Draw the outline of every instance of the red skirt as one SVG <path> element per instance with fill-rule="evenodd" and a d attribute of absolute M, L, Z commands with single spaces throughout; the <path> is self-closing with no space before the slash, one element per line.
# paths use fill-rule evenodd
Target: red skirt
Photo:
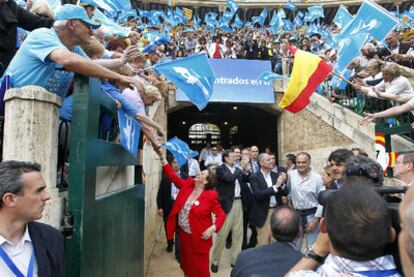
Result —
<path fill-rule="evenodd" d="M 184 272 L 186 277 L 210 277 L 209 262 L 209 253 L 203 254 L 195 253 L 193 250 L 192 239 L 192 235 L 187 233 L 180 228 L 179 227 L 180 249 L 180 267 Z"/>

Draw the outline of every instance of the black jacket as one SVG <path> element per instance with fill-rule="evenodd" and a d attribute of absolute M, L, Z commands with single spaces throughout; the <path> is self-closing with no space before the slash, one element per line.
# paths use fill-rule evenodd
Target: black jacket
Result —
<path fill-rule="evenodd" d="M 273 187 L 268 187 L 265 179 L 261 171 L 260 171 L 255 174 L 254 182 L 252 182 L 251 187 L 253 194 L 253 198 L 254 198 L 250 215 L 249 222 L 254 225 L 258 227 L 262 227 L 266 220 L 267 214 L 269 209 L 270 197 L 275 195 L 276 201 L 278 206 L 282 205 L 282 196 L 288 195 L 288 190 L 286 184 L 279 188 L 277 192 L 274 191 Z M 277 180 L 279 174 L 273 172 L 269 172 L 272 180 L 272 184 L 275 184 Z"/>
<path fill-rule="evenodd" d="M 173 205 L 173 201 L 171 198 L 171 186 L 172 184 L 165 175 L 164 173 L 163 173 L 161 181 L 159 187 L 156 200 L 158 209 L 163 209 L 163 215 L 164 221 L 166 221 L 171 211 Z M 179 175 L 182 179 L 186 179 L 188 178 L 188 174 L 183 170 L 181 170 Z"/>
<path fill-rule="evenodd" d="M 49 28 L 53 26 L 54 20 L 52 19 L 46 19 L 33 14 L 18 6 L 14 0 L 9 0 L 5 3 L 0 3 L 0 62 L 3 66 L 5 70 L 15 54 L 17 50 L 16 42 L 17 32 L 17 27 L 20 27 L 28 31 L 31 31 L 43 27 Z M 0 70 L 0 77 L 2 72 Z"/>
<path fill-rule="evenodd" d="M 34 248 L 35 254 L 38 270 L 38 277 L 60 277 L 65 275 L 64 270 L 64 239 L 62 235 L 59 231 L 52 227 L 48 225 L 41 223 L 35 221 L 28 223 L 28 229 Z"/>
<path fill-rule="evenodd" d="M 224 163 L 217 167 L 216 171 L 217 183 L 216 188 L 219 194 L 218 198 L 221 205 L 225 213 L 228 214 L 232 207 L 234 195 L 235 187 L 235 180 L 242 177 L 242 171 L 237 167 L 233 175 L 229 169 Z M 243 197 L 243 191 L 241 188 L 241 194 Z M 243 185 L 239 182 L 240 186 Z"/>
<path fill-rule="evenodd" d="M 274 243 L 260 247 L 242 251 L 237 258 L 235 265 L 231 273 L 231 277 L 250 277 L 254 276 L 267 277 L 282 277 L 302 258 L 302 254 L 291 245 L 292 244 L 281 242 L 274 242 Z"/>
<path fill-rule="evenodd" d="M 251 173 L 245 174 L 247 173 L 243 173 L 241 177 L 240 176 L 239 181 L 241 188 L 242 196 L 242 200 L 243 212 L 250 210 L 253 202 L 253 197 L 251 189 L 251 185 L 253 181 L 254 183 L 255 174 Z"/>
<path fill-rule="evenodd" d="M 379 49 L 378 54 L 379 57 L 382 58 L 389 56 L 392 54 L 388 48 L 387 47 L 383 47 Z M 400 43 L 399 48 L 398 54 L 406 54 L 408 51 L 410 47 L 410 45 L 408 44 Z"/>

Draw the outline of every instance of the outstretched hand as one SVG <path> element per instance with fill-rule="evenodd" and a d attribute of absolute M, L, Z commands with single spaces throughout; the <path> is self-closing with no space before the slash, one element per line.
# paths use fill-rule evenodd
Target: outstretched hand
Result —
<path fill-rule="evenodd" d="M 373 114 L 367 113 L 366 116 L 366 118 L 365 116 L 362 120 L 361 119 L 359 123 L 362 127 L 362 125 L 365 125 L 376 120 L 376 116 Z"/>

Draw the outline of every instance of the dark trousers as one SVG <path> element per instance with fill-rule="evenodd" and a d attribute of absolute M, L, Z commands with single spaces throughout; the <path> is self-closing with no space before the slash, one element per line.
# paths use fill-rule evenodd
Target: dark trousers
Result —
<path fill-rule="evenodd" d="M 257 244 L 257 232 L 256 227 L 250 224 L 249 223 L 250 210 L 246 210 L 243 214 L 243 238 L 242 249 L 245 249 L 249 247 L 255 247 Z M 247 242 L 247 228 L 250 227 L 251 231 L 251 235 L 250 240 L 251 241 Z"/>
<path fill-rule="evenodd" d="M 167 245 L 174 244 L 175 244 L 174 250 L 175 254 L 175 256 L 178 262 L 180 259 L 180 243 L 179 234 L 178 230 L 176 230 L 174 236 L 174 240 L 168 240 L 167 235 L 166 223 L 167 221 L 168 215 L 164 215 L 163 218 L 164 224 L 164 228 L 167 241 Z"/>

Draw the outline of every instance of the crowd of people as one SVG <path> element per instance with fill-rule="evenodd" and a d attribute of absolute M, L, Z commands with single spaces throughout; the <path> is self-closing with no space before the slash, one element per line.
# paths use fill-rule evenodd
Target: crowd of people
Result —
<path fill-rule="evenodd" d="M 334 150 L 328 157 L 323 176 L 311 169 L 311 154 L 304 152 L 286 155 L 284 167 L 277 165 L 276 155 L 268 149 L 260 153 L 258 146 L 244 147 L 234 146 L 224 151 L 220 146 L 207 144 L 195 161 L 197 170 L 190 172 L 187 166 L 179 167 L 173 156 L 160 154 L 165 174 L 160 184 L 157 199 L 159 213 L 165 222 L 167 238 L 167 252 L 172 252 L 175 244 L 175 255 L 186 276 L 210 276 L 210 272 L 218 272 L 224 247 L 230 249 L 232 276 L 283 276 L 289 272 L 289 276 L 339 276 L 343 274 L 362 273 L 368 271 L 388 272 L 388 276 L 401 276 L 402 270 L 396 244 L 396 231 L 400 231 L 400 226 L 395 224 L 397 210 L 388 203 L 400 203 L 404 196 L 404 190 L 414 185 L 414 154 L 401 154 L 394 166 L 395 177 L 400 180 L 385 178 L 383 168 L 359 148 Z M 218 232 L 212 246 L 212 231 Z M 212 222 L 211 212 L 216 215 L 216 222 Z M 200 238 L 208 241 L 206 249 Z M 388 189 L 388 193 L 379 193 L 383 188 Z M 209 264 L 209 250 L 211 246 L 211 260 Z M 193 247 L 188 247 L 190 239 Z"/>
<path fill-rule="evenodd" d="M 159 139 L 165 135 L 164 130 L 147 115 L 147 108 L 167 95 L 168 88 L 165 79 L 154 72 L 153 65 L 169 58 L 179 58 L 203 51 L 211 58 L 261 59 L 270 60 L 275 73 L 285 74 L 289 72 L 293 61 L 288 45 L 317 54 L 328 63 L 334 64 L 338 54 L 328 37 L 324 37 L 318 32 L 309 33 L 304 30 L 274 34 L 263 28 L 245 28 L 228 33 L 218 29 L 212 34 L 204 28 L 191 32 L 179 27 L 169 43 L 159 46 L 151 53 L 141 54 L 140 49 L 149 43 L 144 31 L 138 29 L 136 21 L 129 24 L 133 29 L 127 37 L 106 36 L 99 22 L 92 20 L 96 8 L 93 3 L 80 1 L 80 5 L 65 4 L 55 16 L 47 4 L 27 4 L 28 11 L 11 0 L 0 0 L 0 56 L 2 83 L 9 77 L 15 87 L 33 85 L 42 87 L 64 99 L 61 115 L 63 120 L 71 121 L 74 73 L 102 79 L 101 90 L 112 98 L 117 106 L 140 122 L 142 130 L 161 159 L 164 175 L 157 198 L 159 216 L 163 217 L 167 239 L 167 251 L 172 252 L 175 246 L 175 254 L 186 276 L 210 276 L 210 271 L 218 272 L 224 247 L 231 250 L 232 276 L 339 276 L 343 274 L 365 276 L 365 272 L 394 276 L 414 274 L 414 214 L 413 210 L 414 154 L 400 154 L 394 167 L 395 174 L 402 182 L 402 190 L 409 188 L 406 193 L 378 194 L 384 184 L 383 169 L 360 149 L 338 149 L 327 157 L 328 164 L 322 176 L 311 168 L 311 155 L 306 152 L 286 155 L 285 167 L 277 164 L 277 156 L 268 149 L 260 152 L 258 146 L 244 147 L 235 146 L 225 150 L 217 145 L 204 147 L 197 159 L 190 159 L 186 167 L 179 167 L 174 157 L 165 156 Z M 61 236 L 50 227 L 32 222 L 40 217 L 48 196 L 37 163 L 3 162 L 0 166 L 0 258 L 11 256 L 20 273 L 33 270 L 32 253 L 36 253 L 36 268 L 39 276 L 63 276 L 63 249 Z M 360 96 L 389 100 L 391 108 L 368 116 L 361 123 L 414 110 L 414 32 L 409 30 L 390 32 L 384 45 L 373 41 L 362 47 L 361 54 L 350 66 L 349 82 Z M 321 91 L 333 101 L 342 101 L 344 96 L 330 89 Z M 396 211 L 388 206 L 390 201 L 399 203 L 400 225 L 395 225 Z M 15 270 L 0 262 L 0 275 L 9 276 Z M 17 32 L 17 26 L 31 31 L 26 37 Z M 338 31 L 336 27 L 324 26 L 332 34 Z M 51 243 L 43 243 L 45 236 L 49 237 Z M 40 256 L 46 250 L 53 254 Z M 217 233 L 214 245 L 212 238 Z"/>

